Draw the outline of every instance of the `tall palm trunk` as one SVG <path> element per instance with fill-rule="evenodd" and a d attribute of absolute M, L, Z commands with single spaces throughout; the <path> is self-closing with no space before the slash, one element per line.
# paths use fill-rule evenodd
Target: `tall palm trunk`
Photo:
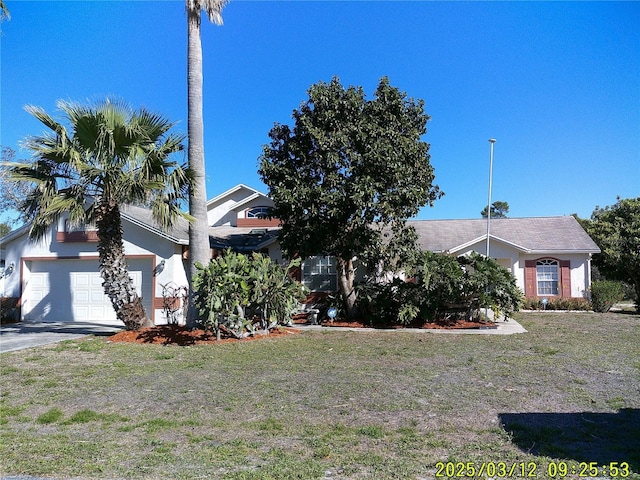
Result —
<path fill-rule="evenodd" d="M 190 288 L 187 326 L 193 327 L 198 319 L 193 298 L 192 278 L 196 272 L 195 263 L 199 262 L 206 266 L 210 259 L 210 252 L 208 231 L 204 152 L 203 97 L 202 50 L 200 29 L 201 19 L 200 6 L 196 9 L 187 8 L 188 26 L 188 86 L 188 158 L 189 166 L 193 172 L 194 178 L 189 196 L 189 212 L 195 220 L 190 224 L 189 233 L 189 246 L 188 273 Z"/>
<path fill-rule="evenodd" d="M 98 246 L 100 269 L 105 294 L 109 297 L 118 319 L 124 323 L 127 330 L 137 330 L 142 327 L 151 326 L 153 322 L 147 317 L 141 298 L 137 293 L 133 282 L 128 273 L 128 269 L 124 252 L 123 233 L 119 208 L 116 202 L 102 201 L 97 207 L 96 220 L 97 232 L 99 241 Z"/>

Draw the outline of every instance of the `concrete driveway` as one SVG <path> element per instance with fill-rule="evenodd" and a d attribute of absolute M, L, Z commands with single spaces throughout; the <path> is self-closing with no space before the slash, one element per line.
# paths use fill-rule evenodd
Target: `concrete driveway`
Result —
<path fill-rule="evenodd" d="M 66 340 L 81 338 L 88 335 L 110 335 L 122 330 L 124 328 L 116 325 L 108 325 L 77 322 L 61 323 L 63 322 L 20 322 L 13 324 L 0 325 L 0 353 L 9 352 L 42 345 L 51 344 Z"/>

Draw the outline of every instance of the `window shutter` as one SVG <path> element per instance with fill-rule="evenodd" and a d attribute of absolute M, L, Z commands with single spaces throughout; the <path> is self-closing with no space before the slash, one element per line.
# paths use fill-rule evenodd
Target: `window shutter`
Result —
<path fill-rule="evenodd" d="M 537 297 L 536 270 L 536 260 L 525 260 L 525 297 Z"/>
<path fill-rule="evenodd" d="M 563 298 L 567 297 L 571 297 L 571 283 L 570 264 L 570 260 L 559 260 L 560 269 L 561 289 L 561 295 Z"/>

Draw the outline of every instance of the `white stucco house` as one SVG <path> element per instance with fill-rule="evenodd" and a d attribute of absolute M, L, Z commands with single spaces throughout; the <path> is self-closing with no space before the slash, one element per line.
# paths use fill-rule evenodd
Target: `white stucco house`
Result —
<path fill-rule="evenodd" d="M 70 230 L 64 217 L 38 243 L 31 242 L 28 237 L 29 225 L 17 230 L 0 239 L 0 248 L 4 261 L 0 290 L 4 296 L 18 299 L 21 320 L 60 322 L 86 321 L 107 324 L 118 324 L 115 313 L 103 292 L 102 281 L 98 270 L 97 235 L 92 229 Z M 590 284 L 590 258 L 600 250 L 573 217 L 493 219 L 491 223 L 490 254 L 514 274 L 520 287 L 527 296 L 583 297 Z M 130 206 L 122 209 L 125 251 L 131 275 L 142 297 L 147 312 L 156 324 L 167 323 L 162 307 L 162 285 L 187 286 L 186 260 L 188 253 L 188 224 L 181 219 L 170 231 L 164 231 L 155 226 L 148 209 Z M 265 217 L 273 203 L 268 196 L 246 185 L 239 185 L 211 199 L 208 203 L 209 232 L 212 255 L 225 248 L 246 252 L 259 250 L 279 262 L 284 261 L 277 239 L 278 221 Z M 419 220 L 409 222 L 416 228 L 421 248 L 452 255 L 461 255 L 474 250 L 484 255 L 486 246 L 486 220 Z M 313 291 L 335 291 L 337 286 L 335 265 L 331 257 L 318 256 L 304 260 L 299 279 Z"/>

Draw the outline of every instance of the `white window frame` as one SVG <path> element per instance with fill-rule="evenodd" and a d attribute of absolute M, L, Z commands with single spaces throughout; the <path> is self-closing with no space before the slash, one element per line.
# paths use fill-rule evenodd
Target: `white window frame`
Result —
<path fill-rule="evenodd" d="M 337 291 L 337 276 L 336 261 L 335 257 L 329 256 L 317 256 L 307 257 L 302 263 L 301 268 L 302 276 L 301 274 L 302 284 L 313 292 L 333 292 Z"/>
<path fill-rule="evenodd" d="M 560 265 L 559 261 L 552 259 L 541 259 L 536 261 L 536 280 L 537 296 L 555 296 L 559 295 L 560 279 Z"/>
<path fill-rule="evenodd" d="M 69 220 L 65 218 L 64 223 L 64 233 L 73 233 L 80 232 L 85 233 L 91 231 L 97 231 L 97 227 L 96 227 L 95 223 L 87 224 L 81 224 L 73 226 Z"/>
<path fill-rule="evenodd" d="M 246 218 L 263 219 L 267 219 L 270 213 L 271 208 L 266 206 L 259 206 L 250 208 L 246 212 Z"/>

